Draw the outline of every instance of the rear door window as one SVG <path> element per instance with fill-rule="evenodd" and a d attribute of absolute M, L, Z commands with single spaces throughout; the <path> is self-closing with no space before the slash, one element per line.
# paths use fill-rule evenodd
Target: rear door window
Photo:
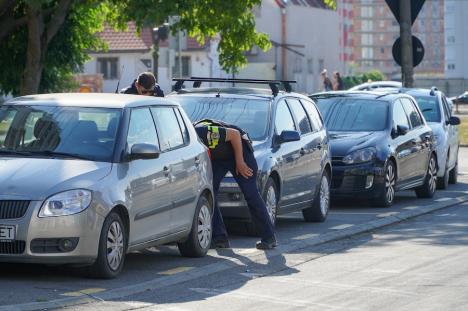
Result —
<path fill-rule="evenodd" d="M 319 113 L 317 109 L 313 103 L 309 101 L 300 99 L 306 111 L 309 116 L 312 126 L 313 131 L 319 131 L 323 128 L 323 123 Z"/>
<path fill-rule="evenodd" d="M 410 99 L 406 98 L 402 98 L 400 99 L 403 105 L 404 109 L 408 115 L 412 126 L 414 128 L 416 128 L 423 125 L 422 117 L 420 115 L 417 109 L 414 104 Z"/>
<path fill-rule="evenodd" d="M 158 130 L 160 141 L 161 147 L 161 151 L 165 151 L 177 148 L 185 144 L 182 132 L 177 117 L 173 108 L 171 107 L 152 107 L 151 110 Z"/>
<path fill-rule="evenodd" d="M 296 129 L 291 113 L 285 101 L 281 100 L 278 104 L 277 106 L 275 118 L 275 126 L 276 132 L 277 134 L 281 134 L 283 130 L 295 131 Z"/>
<path fill-rule="evenodd" d="M 411 128 L 410 124 L 409 123 L 408 117 L 399 99 L 394 103 L 393 110 L 393 117 L 394 127 L 401 126 L 406 126 L 407 128 Z"/>
<path fill-rule="evenodd" d="M 153 119 L 150 112 L 149 108 L 136 108 L 131 111 L 130 123 L 127 138 L 127 144 L 130 151 L 132 146 L 139 143 L 145 143 L 154 145 L 159 146 L 157 133 L 155 128 Z"/>
<path fill-rule="evenodd" d="M 309 119 L 304 109 L 298 99 L 287 99 L 287 101 L 296 119 L 300 132 L 301 136 L 312 132 L 312 130 Z"/>

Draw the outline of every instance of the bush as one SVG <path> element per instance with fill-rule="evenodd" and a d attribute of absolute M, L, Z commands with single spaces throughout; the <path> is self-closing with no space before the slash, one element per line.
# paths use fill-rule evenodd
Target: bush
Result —
<path fill-rule="evenodd" d="M 385 76 L 378 70 L 373 70 L 365 73 L 360 73 L 356 75 L 352 76 L 347 76 L 343 78 L 344 84 L 345 89 L 348 89 L 356 85 L 358 85 L 369 81 L 370 80 L 374 82 L 375 81 L 381 81 L 385 79 Z"/>

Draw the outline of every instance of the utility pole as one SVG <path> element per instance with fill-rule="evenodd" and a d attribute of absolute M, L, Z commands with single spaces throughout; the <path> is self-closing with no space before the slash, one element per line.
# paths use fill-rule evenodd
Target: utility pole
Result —
<path fill-rule="evenodd" d="M 402 77 L 402 81 L 403 87 L 412 88 L 414 83 L 413 73 L 414 75 L 413 66 L 413 58 L 412 35 L 411 28 L 412 24 L 411 7 L 411 1 L 405 0 L 399 0 L 400 16 L 400 26 L 401 48 L 401 59 Z"/>

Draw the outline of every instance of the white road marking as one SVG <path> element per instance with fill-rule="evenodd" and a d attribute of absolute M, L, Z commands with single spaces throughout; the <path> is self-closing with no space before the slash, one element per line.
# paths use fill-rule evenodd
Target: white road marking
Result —
<path fill-rule="evenodd" d="M 355 226 L 352 224 L 343 224 L 341 225 L 340 225 L 333 227 L 329 228 L 333 230 L 339 230 L 344 229 Z"/>
<path fill-rule="evenodd" d="M 298 236 L 291 238 L 294 240 L 304 240 L 310 238 L 316 237 L 320 235 L 319 234 L 315 234 L 309 233 L 307 234 L 306 234 Z"/>
<path fill-rule="evenodd" d="M 441 202 L 453 200 L 453 198 L 446 197 L 442 197 L 444 198 L 440 198 L 433 201 L 440 202 Z"/>
<path fill-rule="evenodd" d="M 193 269 L 193 267 L 185 267 L 181 266 L 183 267 L 179 267 L 171 269 L 164 271 L 158 272 L 159 275 L 173 275 L 179 273 L 188 271 Z"/>
<path fill-rule="evenodd" d="M 399 212 L 389 212 L 385 213 L 382 213 L 377 215 L 377 217 L 382 218 L 391 216 L 399 214 Z"/>
<path fill-rule="evenodd" d="M 87 288 L 89 289 L 78 290 L 80 291 L 69 292 L 61 294 L 63 296 L 74 297 L 78 297 L 86 295 L 89 295 L 105 291 L 107 289 L 101 288 Z"/>

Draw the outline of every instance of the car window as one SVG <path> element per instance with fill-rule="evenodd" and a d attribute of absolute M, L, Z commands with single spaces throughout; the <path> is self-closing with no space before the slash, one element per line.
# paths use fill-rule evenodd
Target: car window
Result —
<path fill-rule="evenodd" d="M 409 116 L 410 121 L 413 128 L 416 128 L 424 124 L 421 117 L 417 109 L 411 100 L 406 98 L 401 98 L 400 100 L 405 110 Z"/>
<path fill-rule="evenodd" d="M 400 101 L 398 100 L 394 102 L 393 109 L 393 119 L 394 127 L 398 126 L 398 125 L 402 126 L 406 126 L 407 128 L 411 128 L 409 122 L 408 117 Z"/>
<path fill-rule="evenodd" d="M 3 147 L 5 146 L 5 142 L 8 131 L 11 126 L 17 111 L 12 109 L 11 110 L 1 109 L 0 112 L 0 146 Z"/>
<path fill-rule="evenodd" d="M 301 136 L 302 135 L 307 134 L 312 132 L 312 130 L 309 119 L 301 103 L 296 99 L 288 98 L 287 101 L 292 110 L 298 124 Z"/>
<path fill-rule="evenodd" d="M 173 149 L 178 147 L 184 145 L 184 141 L 174 109 L 170 107 L 152 107 L 151 110 L 153 114 L 158 131 L 160 140 L 161 150 L 162 151 Z"/>
<path fill-rule="evenodd" d="M 128 132 L 127 139 L 128 150 L 130 150 L 134 144 L 143 143 L 155 145 L 159 147 L 158 137 L 152 116 L 151 115 L 149 108 L 136 108 L 131 110 L 131 114 L 129 128 Z"/>
<path fill-rule="evenodd" d="M 322 129 L 323 125 L 320 115 L 317 109 L 313 103 L 309 101 L 300 99 L 303 105 L 309 116 L 312 126 L 313 131 L 318 131 Z"/>
<path fill-rule="evenodd" d="M 293 118 L 292 117 L 291 113 L 285 101 L 281 100 L 278 104 L 277 106 L 275 120 L 275 126 L 276 132 L 277 134 L 281 134 L 283 130 L 292 130 L 292 131 L 296 130 Z"/>
<path fill-rule="evenodd" d="M 179 109 L 175 109 L 177 118 L 179 123 L 180 128 L 182 132 L 183 139 L 186 145 L 187 144 L 189 143 L 189 135 L 188 130 L 180 112 Z"/>
<path fill-rule="evenodd" d="M 441 115 L 438 103 L 437 102 L 437 98 L 434 96 L 420 96 L 413 94 L 410 93 L 415 99 L 424 117 L 427 122 L 440 122 L 441 118 Z"/>

